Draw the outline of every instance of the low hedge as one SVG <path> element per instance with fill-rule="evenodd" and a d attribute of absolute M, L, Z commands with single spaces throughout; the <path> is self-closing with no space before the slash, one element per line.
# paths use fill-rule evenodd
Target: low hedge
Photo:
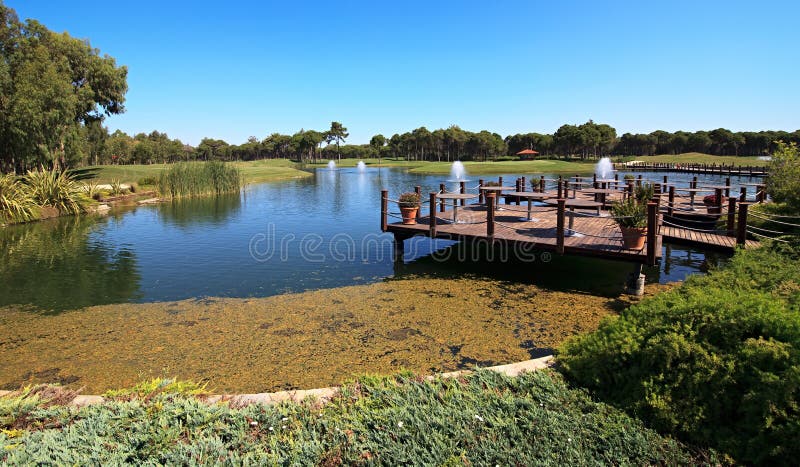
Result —
<path fill-rule="evenodd" d="M 569 340 L 560 349 L 559 360 L 566 375 L 601 399 L 623 409 L 659 430 L 695 445 L 714 447 L 740 461 L 750 463 L 793 463 L 800 455 L 800 288 L 800 265 L 797 247 L 776 244 L 759 249 L 737 252 L 728 265 L 705 276 L 692 277 L 678 288 L 647 300 L 602 323 L 598 331 Z"/>

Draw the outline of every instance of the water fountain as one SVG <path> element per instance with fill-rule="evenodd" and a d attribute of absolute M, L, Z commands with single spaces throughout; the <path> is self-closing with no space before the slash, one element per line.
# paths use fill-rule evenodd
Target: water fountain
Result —
<path fill-rule="evenodd" d="M 359 161 L 357 164 L 357 169 L 359 173 L 364 173 L 366 170 L 366 165 L 363 161 Z"/>
<path fill-rule="evenodd" d="M 455 161 L 452 165 L 450 173 L 450 179 L 446 182 L 453 182 L 457 183 L 462 181 L 467 182 L 466 176 L 467 174 L 465 169 L 463 163 L 459 161 Z"/>
<path fill-rule="evenodd" d="M 327 165 L 328 170 L 335 170 L 336 168 L 336 163 L 332 160 L 330 160 Z"/>
<path fill-rule="evenodd" d="M 598 179 L 608 179 L 608 177 L 611 177 L 614 171 L 610 158 L 606 157 L 602 157 L 595 167 L 595 173 Z"/>

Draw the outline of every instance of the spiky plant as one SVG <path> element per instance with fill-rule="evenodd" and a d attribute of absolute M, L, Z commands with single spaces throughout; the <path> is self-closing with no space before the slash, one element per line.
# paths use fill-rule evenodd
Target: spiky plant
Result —
<path fill-rule="evenodd" d="M 66 172 L 53 169 L 48 171 L 29 171 L 23 181 L 35 202 L 42 206 L 50 206 L 65 214 L 77 214 L 83 212 L 88 199 L 84 189 Z"/>
<path fill-rule="evenodd" d="M 38 209 L 34 200 L 30 193 L 23 184 L 19 182 L 16 176 L 8 174 L 9 175 L 0 175 L 0 223 L 17 223 L 30 221 L 36 218 Z"/>

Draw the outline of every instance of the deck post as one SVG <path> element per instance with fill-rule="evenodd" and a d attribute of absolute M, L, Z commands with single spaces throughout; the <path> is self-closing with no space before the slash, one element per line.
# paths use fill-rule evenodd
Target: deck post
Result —
<path fill-rule="evenodd" d="M 446 207 L 445 203 L 445 199 L 440 199 L 440 203 L 439 211 L 443 213 L 444 212 L 445 212 Z M 440 183 L 440 193 L 445 193 L 446 191 L 446 187 L 444 183 Z"/>
<path fill-rule="evenodd" d="M 731 179 L 729 175 L 725 180 L 725 184 L 727 188 L 725 190 L 725 195 L 726 197 L 730 197 L 730 193 Z"/>
<path fill-rule="evenodd" d="M 429 192 L 429 208 L 430 212 L 429 221 L 429 230 L 431 238 L 435 238 L 436 232 L 436 200 L 437 192 Z"/>
<path fill-rule="evenodd" d="M 643 176 L 640 174 L 639 174 L 636 181 L 636 185 L 637 187 L 641 187 L 642 186 Z"/>
<path fill-rule="evenodd" d="M 498 177 L 498 182 L 499 186 L 503 186 L 503 177 L 501 176 Z"/>
<path fill-rule="evenodd" d="M 563 180 L 560 178 L 559 177 L 558 184 L 557 195 L 558 199 L 560 199 L 564 198 L 563 187 Z"/>
<path fill-rule="evenodd" d="M 669 197 L 668 214 L 669 216 L 673 216 L 674 211 L 675 193 L 675 187 L 676 186 L 673 185 L 669 186 Z"/>
<path fill-rule="evenodd" d="M 421 203 L 422 200 L 421 187 L 422 186 L 415 186 L 414 191 Z M 420 207 L 417 211 L 416 220 L 418 221 L 420 220 L 422 216 L 421 211 L 421 204 L 420 202 Z"/>
<path fill-rule="evenodd" d="M 494 234 L 495 227 L 494 223 L 495 213 L 495 198 L 496 194 L 493 192 L 489 192 L 486 194 L 487 204 L 487 227 L 486 229 L 487 235 L 490 239 L 493 238 Z"/>
<path fill-rule="evenodd" d="M 652 202 L 648 202 L 647 207 L 647 216 L 648 220 L 647 225 L 647 235 L 646 244 L 647 264 L 651 266 L 656 265 L 656 247 L 658 231 L 658 204 Z"/>
<path fill-rule="evenodd" d="M 642 272 L 643 268 L 643 263 L 638 263 L 634 265 L 634 269 L 628 276 L 625 288 L 625 294 L 639 296 L 644 295 L 645 276 Z"/>
<path fill-rule="evenodd" d="M 484 186 L 484 180 L 479 178 L 478 189 L 479 196 L 478 200 L 479 204 L 483 204 L 484 202 L 484 192 L 480 188 Z"/>
<path fill-rule="evenodd" d="M 735 236 L 735 225 L 736 205 L 737 199 L 734 197 L 729 197 L 728 205 L 727 228 L 727 236 L 731 237 Z"/>
<path fill-rule="evenodd" d="M 739 201 L 742 202 L 746 202 L 747 200 L 747 187 L 745 186 L 741 186 L 740 188 L 740 192 Z"/>
<path fill-rule="evenodd" d="M 719 188 L 715 188 L 715 199 L 716 197 L 715 205 L 716 207 L 719 211 L 721 213 L 722 202 L 722 198 L 723 190 Z"/>
<path fill-rule="evenodd" d="M 526 185 L 527 181 L 525 176 L 521 177 L 521 192 L 525 192 L 526 190 Z"/>
<path fill-rule="evenodd" d="M 697 184 L 698 178 L 697 176 L 693 176 L 692 183 L 691 181 L 690 188 L 696 189 L 697 188 Z"/>
<path fill-rule="evenodd" d="M 393 260 L 402 262 L 404 257 L 404 237 L 399 235 L 395 232 L 393 241 L 394 251 L 394 256 Z"/>
<path fill-rule="evenodd" d="M 565 206 L 566 200 L 560 197 L 557 201 L 557 224 L 556 228 L 557 244 L 557 251 L 560 255 L 564 253 L 564 245 L 565 233 L 564 229 L 565 215 Z"/>
<path fill-rule="evenodd" d="M 515 188 L 517 192 L 521 192 L 522 191 L 521 186 L 521 180 L 519 177 L 516 181 Z M 516 205 L 520 205 L 520 197 L 516 197 Z M 508 202 L 508 198 L 506 198 L 507 203 Z"/>
<path fill-rule="evenodd" d="M 460 192 L 461 194 L 465 194 L 466 192 L 466 182 L 464 181 L 460 181 L 459 186 L 460 184 Z M 465 206 L 465 199 L 463 199 L 459 201 L 461 206 Z"/>
<path fill-rule="evenodd" d="M 756 199 L 758 203 L 762 203 L 766 200 L 765 185 L 762 184 L 757 186 L 757 194 Z"/>
<path fill-rule="evenodd" d="M 544 193 L 546 188 L 546 184 L 544 176 L 540 176 L 539 186 L 541 194 L 542 193 Z"/>
<path fill-rule="evenodd" d="M 748 208 L 751 203 L 745 202 L 739 202 L 739 210 L 737 224 L 737 234 L 736 236 L 738 245 L 743 246 L 745 245 L 747 233 L 746 229 L 747 223 L 747 214 Z"/>
<path fill-rule="evenodd" d="M 388 228 L 388 190 L 383 189 L 385 190 L 381 190 L 381 231 L 386 232 Z"/>

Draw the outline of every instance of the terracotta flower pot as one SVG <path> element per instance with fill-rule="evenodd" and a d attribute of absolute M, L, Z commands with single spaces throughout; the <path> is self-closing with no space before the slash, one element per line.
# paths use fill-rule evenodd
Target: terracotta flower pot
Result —
<path fill-rule="evenodd" d="M 711 205 L 706 205 L 708 215 L 709 214 L 721 214 L 721 206 Z"/>
<path fill-rule="evenodd" d="M 634 250 L 640 250 L 644 247 L 646 239 L 647 228 L 638 228 L 620 227 L 622 234 L 622 239 L 624 248 Z"/>
<path fill-rule="evenodd" d="M 400 208 L 402 216 L 402 223 L 408 225 L 416 225 L 416 218 L 419 207 L 402 207 Z"/>

